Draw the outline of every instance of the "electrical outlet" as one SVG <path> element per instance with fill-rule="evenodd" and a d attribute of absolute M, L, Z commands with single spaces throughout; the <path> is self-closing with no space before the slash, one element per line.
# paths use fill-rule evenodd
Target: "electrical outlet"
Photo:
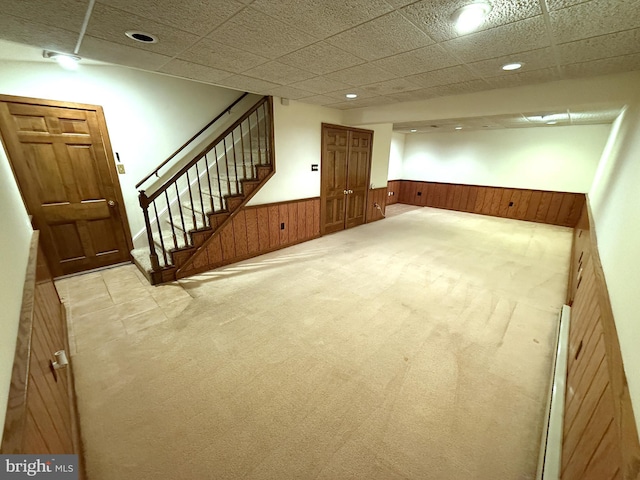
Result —
<path fill-rule="evenodd" d="M 117 164 L 117 168 L 118 174 L 125 174 L 125 168 L 123 164 Z"/>

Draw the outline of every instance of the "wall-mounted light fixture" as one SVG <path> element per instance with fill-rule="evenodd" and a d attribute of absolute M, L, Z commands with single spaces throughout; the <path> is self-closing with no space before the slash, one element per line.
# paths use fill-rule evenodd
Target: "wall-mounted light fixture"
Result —
<path fill-rule="evenodd" d="M 76 70 L 78 67 L 78 63 L 81 59 L 81 57 L 77 55 L 64 53 L 60 52 L 56 52 L 45 50 L 44 49 L 43 54 L 43 58 L 49 58 L 54 60 L 62 67 L 68 70 Z"/>

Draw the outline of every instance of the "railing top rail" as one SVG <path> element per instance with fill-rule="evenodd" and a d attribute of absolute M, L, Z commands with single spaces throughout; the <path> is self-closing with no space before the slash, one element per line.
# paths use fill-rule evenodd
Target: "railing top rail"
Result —
<path fill-rule="evenodd" d="M 225 113 L 230 113 L 230 110 L 250 93 L 245 92 L 213 119 L 209 122 L 201 129 L 181 146 L 149 174 L 136 184 L 135 188 L 138 188 L 153 176 L 158 174 L 159 170 L 172 160 L 179 153 L 190 144 L 199 136 L 222 117 Z"/>
<path fill-rule="evenodd" d="M 156 198 L 167 188 L 193 166 L 193 164 L 199 160 L 232 131 L 241 123 L 245 120 L 266 102 L 269 102 L 269 96 L 263 97 L 247 111 L 237 120 L 196 155 L 169 179 L 166 181 L 152 193 L 145 195 L 147 204 L 151 203 Z"/>

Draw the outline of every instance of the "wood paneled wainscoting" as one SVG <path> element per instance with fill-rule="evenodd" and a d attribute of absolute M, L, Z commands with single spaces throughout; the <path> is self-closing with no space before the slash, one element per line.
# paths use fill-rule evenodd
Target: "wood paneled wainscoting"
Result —
<path fill-rule="evenodd" d="M 576 225 L 585 201 L 584 194 L 497 187 L 467 185 L 403 180 L 389 181 L 389 191 L 395 191 L 398 202 L 412 205 L 433 207 L 514 219 L 572 227 Z"/>
<path fill-rule="evenodd" d="M 394 204 L 398 202 L 400 187 L 402 180 L 394 180 L 392 181 L 388 181 L 387 188 L 388 193 L 387 194 L 387 205 Z"/>
<path fill-rule="evenodd" d="M 82 451 L 76 410 L 75 395 L 66 327 L 66 315 L 53 282 L 47 262 L 39 245 L 39 231 L 34 231 L 23 293 L 23 300 L 2 443 L 0 453 L 7 454 L 79 454 L 80 478 L 84 478 Z M 49 362 L 56 360 L 53 353 L 59 350 L 65 350 L 70 363 L 66 368 L 54 370 Z"/>
<path fill-rule="evenodd" d="M 381 187 L 383 188 L 369 189 L 367 199 L 367 204 L 366 223 L 380 220 L 384 218 L 387 202 L 387 187 Z M 376 208 L 377 204 L 380 208 Z"/>
<path fill-rule="evenodd" d="M 591 217 L 585 204 L 575 230 L 567 302 L 571 307 L 571 315 L 562 456 L 562 480 L 590 480 L 629 479 L 637 480 L 640 476 L 640 447 L 614 320 L 603 271 L 600 261 Z"/>
<path fill-rule="evenodd" d="M 315 238 L 320 237 L 320 199 L 316 197 L 307 199 L 244 207 L 237 215 L 229 219 L 218 232 L 198 246 L 198 251 L 177 271 L 177 278 L 182 278 L 283 248 Z"/>

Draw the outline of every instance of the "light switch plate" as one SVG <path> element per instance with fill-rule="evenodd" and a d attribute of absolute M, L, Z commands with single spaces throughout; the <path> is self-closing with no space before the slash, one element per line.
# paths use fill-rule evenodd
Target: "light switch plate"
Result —
<path fill-rule="evenodd" d="M 124 164 L 117 164 L 117 170 L 119 174 L 125 174 L 125 169 Z"/>

